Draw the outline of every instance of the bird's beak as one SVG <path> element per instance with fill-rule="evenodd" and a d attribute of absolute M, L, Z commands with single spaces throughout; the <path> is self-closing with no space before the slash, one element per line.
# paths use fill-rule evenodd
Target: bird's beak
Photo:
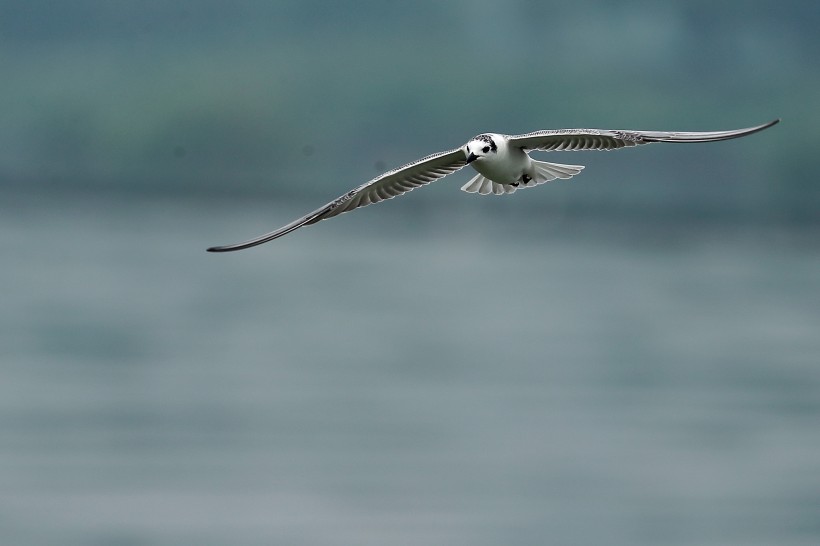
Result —
<path fill-rule="evenodd" d="M 478 156 L 473 153 L 469 153 L 468 157 L 467 155 L 466 163 L 469 164 L 478 158 Z"/>

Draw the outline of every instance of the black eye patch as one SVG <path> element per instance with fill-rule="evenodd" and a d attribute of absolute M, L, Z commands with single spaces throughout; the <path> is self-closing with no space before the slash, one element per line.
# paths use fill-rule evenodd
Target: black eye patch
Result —
<path fill-rule="evenodd" d="M 490 147 L 489 146 L 485 146 L 482 150 L 483 153 L 488 153 L 490 149 Z"/>

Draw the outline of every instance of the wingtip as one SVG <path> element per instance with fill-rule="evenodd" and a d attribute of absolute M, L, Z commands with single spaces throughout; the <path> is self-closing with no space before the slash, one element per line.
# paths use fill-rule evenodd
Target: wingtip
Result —
<path fill-rule="evenodd" d="M 206 249 L 207 252 L 212 253 L 223 253 L 235 251 L 240 250 L 254 246 L 262 243 L 250 244 L 245 243 L 241 244 L 231 245 L 210 247 Z"/>
<path fill-rule="evenodd" d="M 781 118 L 776 118 L 771 121 L 750 129 L 750 135 L 757 132 L 762 131 L 780 123 Z"/>

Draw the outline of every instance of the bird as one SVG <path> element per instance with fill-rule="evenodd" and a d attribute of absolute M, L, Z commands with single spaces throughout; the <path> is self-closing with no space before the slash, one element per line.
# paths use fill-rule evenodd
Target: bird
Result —
<path fill-rule="evenodd" d="M 779 122 L 779 118 L 764 124 L 743 129 L 708 132 L 682 132 L 627 130 L 577 129 L 542 130 L 518 135 L 491 133 L 479 134 L 460 147 L 430 155 L 386 172 L 355 188 L 317 209 L 273 231 L 240 243 L 206 248 L 210 252 L 228 252 L 250 248 L 276 239 L 301 228 L 355 209 L 396 197 L 449 175 L 468 165 L 478 173 L 460 188 L 464 191 L 484 195 L 505 195 L 557 179 L 569 179 L 584 170 L 583 166 L 540 161 L 530 158 L 530 151 L 546 151 L 613 150 L 659 142 L 672 143 L 698 143 L 722 141 L 747 136 L 771 127 Z"/>

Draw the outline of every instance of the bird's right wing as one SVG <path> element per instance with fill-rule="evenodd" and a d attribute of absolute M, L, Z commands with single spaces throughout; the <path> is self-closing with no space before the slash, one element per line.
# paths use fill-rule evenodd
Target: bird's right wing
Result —
<path fill-rule="evenodd" d="M 276 230 L 247 241 L 236 244 L 208 248 L 208 252 L 226 252 L 244 249 L 259 245 L 287 234 L 305 225 L 313 224 L 322 220 L 365 206 L 398 196 L 457 171 L 466 165 L 466 158 L 461 148 L 430 155 L 396 169 L 391 170 L 348 192 L 318 209 Z"/>

